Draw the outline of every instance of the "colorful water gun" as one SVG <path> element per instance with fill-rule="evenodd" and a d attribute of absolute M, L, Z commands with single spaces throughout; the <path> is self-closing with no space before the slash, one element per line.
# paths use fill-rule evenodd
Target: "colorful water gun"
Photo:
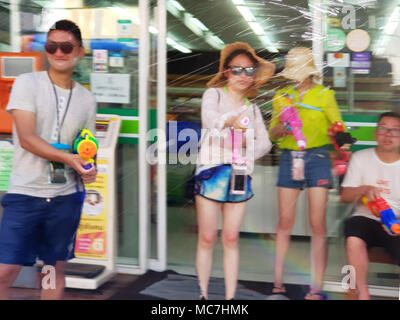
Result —
<path fill-rule="evenodd" d="M 396 216 L 391 208 L 383 198 L 381 197 L 374 201 L 369 201 L 365 196 L 361 199 L 365 205 L 368 206 L 373 215 L 379 217 L 383 225 L 388 232 L 393 235 L 400 235 L 400 222 Z"/>
<path fill-rule="evenodd" d="M 300 117 L 299 116 L 297 109 L 292 105 L 286 105 L 286 106 L 282 108 L 281 114 L 280 116 L 281 122 L 285 125 L 287 129 L 291 131 L 293 135 L 300 150 L 304 150 L 305 149 L 307 144 L 307 140 L 305 136 L 303 134 L 301 129 L 302 127 L 302 121 Z"/>
<path fill-rule="evenodd" d="M 339 158 L 334 161 L 334 170 L 337 175 L 342 176 L 344 175 L 347 169 L 347 165 L 351 155 L 351 151 L 348 151 L 353 144 L 358 140 L 353 138 L 350 133 L 344 131 L 344 127 L 342 123 L 338 121 L 333 123 L 328 130 L 328 135 L 331 136 L 331 140 L 335 150 L 339 151 Z"/>
<path fill-rule="evenodd" d="M 78 154 L 86 161 L 90 163 L 86 165 L 85 164 L 84 169 L 89 170 L 95 162 L 96 157 L 99 146 L 97 141 L 93 135 L 90 131 L 86 129 L 82 129 L 77 135 L 73 145 L 74 153 Z"/>

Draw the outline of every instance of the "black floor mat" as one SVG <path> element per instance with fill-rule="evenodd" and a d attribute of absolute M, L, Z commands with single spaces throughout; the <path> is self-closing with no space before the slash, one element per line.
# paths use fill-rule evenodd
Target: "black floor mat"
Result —
<path fill-rule="evenodd" d="M 159 272 L 149 271 L 108 299 L 113 300 L 197 300 L 199 296 L 199 292 L 197 284 L 197 277 L 190 275 L 184 275 L 171 271 Z M 236 300 L 303 300 L 308 290 L 307 286 L 288 284 L 285 285 L 287 291 L 285 295 L 279 294 L 272 294 L 273 283 L 253 281 L 245 281 L 239 280 L 236 296 Z M 224 300 L 224 281 L 220 278 L 211 278 L 209 285 L 209 300 Z"/>

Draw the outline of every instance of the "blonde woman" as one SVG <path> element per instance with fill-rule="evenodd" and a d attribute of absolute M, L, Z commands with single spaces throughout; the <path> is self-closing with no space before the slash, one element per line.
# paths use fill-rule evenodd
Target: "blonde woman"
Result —
<path fill-rule="evenodd" d="M 330 138 L 327 133 L 329 128 L 334 122 L 339 121 L 343 123 L 335 97 L 335 92 L 314 81 L 321 76 L 314 64 L 312 52 L 309 48 L 301 47 L 291 49 L 286 57 L 285 68 L 280 75 L 294 83 L 278 91 L 273 100 L 273 113 L 269 132 L 272 139 L 277 140 L 282 151 L 279 163 L 278 185 L 279 208 L 279 219 L 276 242 L 275 276 L 273 293 L 285 293 L 285 288 L 283 284 L 283 273 L 285 257 L 289 248 L 291 231 L 295 222 L 296 204 L 301 190 L 307 189 L 309 214 L 312 236 L 312 254 L 314 282 L 305 299 L 319 300 L 324 298 L 322 290 L 327 257 L 326 239 L 326 208 L 328 197 L 328 191 L 332 184 L 330 155 L 325 146 L 330 143 Z M 289 105 L 294 106 L 302 122 L 301 132 L 304 137 L 300 143 L 281 121 L 283 109 Z"/>
<path fill-rule="evenodd" d="M 200 299 L 208 299 L 208 286 L 212 265 L 213 248 L 217 239 L 219 217 L 222 212 L 222 241 L 224 253 L 223 260 L 225 280 L 225 298 L 229 300 L 235 298 L 239 265 L 239 252 L 238 245 L 240 225 L 245 215 L 246 201 L 250 199 L 253 195 L 250 175 L 253 171 L 254 161 L 267 153 L 272 146 L 259 108 L 248 100 L 257 94 L 257 88 L 268 80 L 273 74 L 275 69 L 274 64 L 260 58 L 248 44 L 240 42 L 227 45 L 221 52 L 218 74 L 208 82 L 208 89 L 203 93 L 201 114 L 202 120 L 202 127 L 206 133 L 202 138 L 196 171 L 195 184 L 195 203 L 197 212 L 198 228 L 198 242 L 196 260 L 196 266 L 200 290 Z M 235 162 L 235 148 L 241 150 L 244 171 L 239 175 L 232 163 Z M 245 135 L 239 145 L 234 146 L 236 139 L 232 141 L 232 132 L 241 132 Z M 241 183 L 242 191 L 238 194 L 231 189 Z M 231 184 L 233 178 L 236 182 Z M 231 131 L 234 129 L 242 131 Z"/>

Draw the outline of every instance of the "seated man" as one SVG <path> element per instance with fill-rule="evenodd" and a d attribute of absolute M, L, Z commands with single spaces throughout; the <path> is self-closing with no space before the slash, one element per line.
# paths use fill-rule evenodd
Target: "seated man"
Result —
<path fill-rule="evenodd" d="M 383 247 L 400 266 L 400 236 L 390 235 L 383 227 L 379 218 L 372 214 L 368 207 L 360 199 L 365 196 L 370 202 L 379 197 L 384 198 L 398 218 L 400 214 L 400 114 L 395 112 L 386 112 L 380 116 L 375 133 L 375 138 L 377 142 L 377 147 L 363 150 L 353 153 L 342 185 L 341 200 L 347 203 L 358 202 L 354 214 L 345 223 L 345 230 L 347 257 L 348 264 L 354 266 L 356 274 L 355 278 L 358 291 L 358 299 L 363 300 L 370 299 L 367 281 L 368 263 L 368 247 Z"/>

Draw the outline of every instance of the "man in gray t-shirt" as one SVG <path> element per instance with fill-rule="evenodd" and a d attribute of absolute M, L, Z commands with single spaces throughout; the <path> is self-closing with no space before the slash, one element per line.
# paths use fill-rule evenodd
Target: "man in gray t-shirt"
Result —
<path fill-rule="evenodd" d="M 8 287 L 15 281 L 22 265 L 33 265 L 38 257 L 46 265 L 54 265 L 55 285 L 42 288 L 42 299 L 61 299 L 65 287 L 64 266 L 66 261 L 74 257 L 75 234 L 79 224 L 82 207 L 82 197 L 83 183 L 93 183 L 97 174 L 95 166 L 85 171 L 84 166 L 89 164 L 78 155 L 62 149 L 72 145 L 79 130 L 86 128 L 94 132 L 96 112 L 96 104 L 94 96 L 85 88 L 71 79 L 76 63 L 85 55 L 79 28 L 72 21 L 60 20 L 49 30 L 45 48 L 50 67 L 48 71 L 24 74 L 18 77 L 14 83 L 7 108 L 13 118 L 14 157 L 9 190 L 2 200 L 4 210 L 0 228 L 0 299 L 7 298 Z M 54 167 L 58 168 L 56 176 L 54 173 Z"/>

